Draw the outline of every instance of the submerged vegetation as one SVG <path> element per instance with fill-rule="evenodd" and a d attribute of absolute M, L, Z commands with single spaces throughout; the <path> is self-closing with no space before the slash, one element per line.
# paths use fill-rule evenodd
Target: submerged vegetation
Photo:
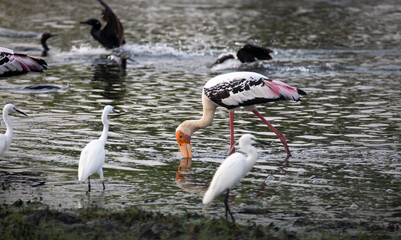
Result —
<path fill-rule="evenodd" d="M 143 210 L 135 207 L 122 210 L 113 210 L 95 207 L 73 210 L 74 209 L 58 210 L 52 209 L 38 202 L 27 202 L 17 201 L 11 205 L 0 205 L 0 239 L 121 239 L 242 239 L 378 239 L 396 237 L 389 235 L 356 232 L 352 234 L 346 231 L 346 226 L 343 226 L 343 231 L 338 231 L 338 229 L 310 232 L 306 230 L 303 234 L 290 232 L 271 225 L 267 226 L 253 224 L 251 223 L 240 225 L 221 219 L 215 219 L 192 213 L 188 213 L 177 215 L 164 214 Z"/>

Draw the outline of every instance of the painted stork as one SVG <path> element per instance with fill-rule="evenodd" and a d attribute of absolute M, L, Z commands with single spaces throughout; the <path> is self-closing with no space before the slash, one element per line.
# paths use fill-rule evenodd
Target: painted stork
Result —
<path fill-rule="evenodd" d="M 6 104 L 3 109 L 3 119 L 6 125 L 7 130 L 5 134 L 0 134 L 0 156 L 10 147 L 13 137 L 13 128 L 12 121 L 9 116 L 9 112 L 17 112 L 25 116 L 27 116 L 26 114 L 19 110 L 12 104 Z"/>
<path fill-rule="evenodd" d="M 0 77 L 17 75 L 33 71 L 34 72 L 41 72 L 45 69 L 47 69 L 47 63 L 43 59 L 26 55 L 27 54 L 14 53 L 14 51 L 10 49 L 0 47 Z"/>
<path fill-rule="evenodd" d="M 193 133 L 208 126 L 212 123 L 216 109 L 219 105 L 229 110 L 230 126 L 230 148 L 229 155 L 235 151 L 234 146 L 234 113 L 235 109 L 242 107 L 253 112 L 257 116 L 278 136 L 284 147 L 287 154 L 286 161 L 291 155 L 285 137 L 264 118 L 256 109 L 256 105 L 259 104 L 281 100 L 289 100 L 300 101 L 300 95 L 307 95 L 304 91 L 290 86 L 280 81 L 270 79 L 267 77 L 258 73 L 250 72 L 233 72 L 216 76 L 208 81 L 205 85 L 202 92 L 203 115 L 200 120 L 189 120 L 185 121 L 178 126 L 176 130 L 176 137 L 183 158 L 179 168 L 185 171 L 190 170 L 192 156 L 190 139 Z"/>
<path fill-rule="evenodd" d="M 78 173 L 78 177 L 79 181 L 84 181 L 88 178 L 88 192 L 92 191 L 91 190 L 90 181 L 90 176 L 95 173 L 99 173 L 103 186 L 103 190 L 105 190 L 104 178 L 102 169 L 105 159 L 105 150 L 104 148 L 107 140 L 109 127 L 108 114 L 112 112 L 118 112 L 111 106 L 107 104 L 104 108 L 101 119 L 103 123 L 103 130 L 101 135 L 99 139 L 93 140 L 87 144 L 81 153 L 79 162 Z"/>
<path fill-rule="evenodd" d="M 254 165 L 256 161 L 258 156 L 256 148 L 251 145 L 255 143 L 269 144 L 265 142 L 257 139 L 253 135 L 249 134 L 244 134 L 239 140 L 239 146 L 242 151 L 248 154 L 247 157 L 240 153 L 235 153 L 231 155 L 224 160 L 216 171 L 208 189 L 205 193 L 203 197 L 203 204 L 206 205 L 210 204 L 218 195 L 227 190 L 225 199 L 226 217 L 227 219 L 227 212 L 229 213 L 233 222 L 235 222 L 234 218 L 229 208 L 228 203 L 229 191 L 234 188 L 245 175 L 251 170 Z"/>
<path fill-rule="evenodd" d="M 102 11 L 102 17 L 107 23 L 105 27 L 101 30 L 101 23 L 96 19 L 90 19 L 86 21 L 79 23 L 83 24 L 87 24 L 92 26 L 91 30 L 91 34 L 93 38 L 103 45 L 106 49 L 110 49 L 122 46 L 125 42 L 124 38 L 124 30 L 122 25 L 119 19 L 112 10 L 106 3 L 101 0 L 98 1 L 104 8 Z"/>
<path fill-rule="evenodd" d="M 243 63 L 248 62 L 253 62 L 257 60 L 271 60 L 273 56 L 269 55 L 274 52 L 270 49 L 265 48 L 250 44 L 246 44 L 245 46 L 238 50 L 238 51 L 235 57 L 233 54 L 226 54 L 219 57 L 211 66 L 212 67 L 214 66 L 222 63 L 229 59 L 237 59 L 241 62 Z"/>

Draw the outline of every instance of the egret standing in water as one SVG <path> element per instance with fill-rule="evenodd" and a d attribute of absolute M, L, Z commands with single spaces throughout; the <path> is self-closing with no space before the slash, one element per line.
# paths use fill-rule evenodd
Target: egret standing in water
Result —
<path fill-rule="evenodd" d="M 27 116 L 26 114 L 19 110 L 12 104 L 6 104 L 3 109 L 3 119 L 5 123 L 7 129 L 5 134 L 0 134 L 0 157 L 10 146 L 12 141 L 13 135 L 13 127 L 12 122 L 8 114 L 9 114 L 10 111 L 14 111 L 19 113 L 25 116 Z"/>
<path fill-rule="evenodd" d="M 227 212 L 229 213 L 233 222 L 235 222 L 234 218 L 229 208 L 228 203 L 229 191 L 236 186 L 239 182 L 251 169 L 255 163 L 257 159 L 258 154 L 256 148 L 251 145 L 252 144 L 258 142 L 265 144 L 267 144 L 266 142 L 256 139 L 253 135 L 249 134 L 245 134 L 239 139 L 239 143 L 240 149 L 249 155 L 247 157 L 240 153 L 234 153 L 228 157 L 224 160 L 215 173 L 211 182 L 210 186 L 203 196 L 203 204 L 206 205 L 210 204 L 218 195 L 227 190 L 226 195 L 225 200 L 224 200 L 226 212 L 226 219 L 227 217 Z"/>
<path fill-rule="evenodd" d="M 88 178 L 88 193 L 91 189 L 90 182 L 90 176 L 95 173 L 99 173 L 103 186 L 103 190 L 105 190 L 105 186 L 104 181 L 102 168 L 105 160 L 105 150 L 104 148 L 107 140 L 109 127 L 109 122 L 107 118 L 109 113 L 113 112 L 118 113 L 112 106 L 108 105 L 103 109 L 102 120 L 104 126 L 103 131 L 99 139 L 93 140 L 87 145 L 85 147 L 82 151 L 80 157 L 78 172 L 78 177 L 79 181 L 84 181 Z"/>

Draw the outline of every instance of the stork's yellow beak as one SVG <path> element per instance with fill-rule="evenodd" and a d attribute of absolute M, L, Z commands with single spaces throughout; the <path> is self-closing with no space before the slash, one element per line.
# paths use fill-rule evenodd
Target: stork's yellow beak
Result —
<path fill-rule="evenodd" d="M 178 170 L 181 171 L 190 171 L 192 159 L 191 145 L 190 140 L 190 136 L 185 135 L 185 134 L 180 131 L 177 131 L 176 134 L 176 138 L 179 145 L 182 156 L 181 162 Z"/>
<path fill-rule="evenodd" d="M 180 131 L 177 131 L 176 134 L 176 138 L 179 145 L 182 156 L 182 158 L 192 158 L 191 145 L 190 140 L 190 136 L 185 135 L 185 134 Z"/>

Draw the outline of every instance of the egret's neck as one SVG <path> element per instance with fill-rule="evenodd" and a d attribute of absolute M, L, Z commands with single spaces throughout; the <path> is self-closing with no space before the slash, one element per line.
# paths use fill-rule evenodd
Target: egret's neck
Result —
<path fill-rule="evenodd" d="M 11 140 L 13 135 L 13 127 L 12 122 L 9 115 L 8 116 L 8 111 L 4 112 L 3 113 L 3 119 L 5 123 L 7 129 L 5 135 L 9 137 L 11 142 Z"/>
<path fill-rule="evenodd" d="M 206 95 L 202 94 L 203 114 L 202 118 L 198 120 L 189 120 L 185 121 L 181 124 L 178 126 L 177 130 L 181 130 L 184 133 L 190 136 L 195 132 L 201 129 L 205 128 L 212 123 L 217 106 L 217 105 L 210 100 L 208 99 Z"/>
<path fill-rule="evenodd" d="M 99 139 L 99 140 L 103 142 L 104 146 L 107 140 L 109 127 L 109 122 L 107 116 L 107 114 L 103 113 L 102 115 L 103 129 L 102 133 Z"/>
<path fill-rule="evenodd" d="M 249 145 L 245 147 L 245 150 L 243 146 L 241 149 L 241 150 L 248 154 L 248 157 L 246 159 L 246 164 L 247 168 L 245 174 L 251 170 L 256 161 L 258 156 L 257 149 L 251 145 Z"/>

